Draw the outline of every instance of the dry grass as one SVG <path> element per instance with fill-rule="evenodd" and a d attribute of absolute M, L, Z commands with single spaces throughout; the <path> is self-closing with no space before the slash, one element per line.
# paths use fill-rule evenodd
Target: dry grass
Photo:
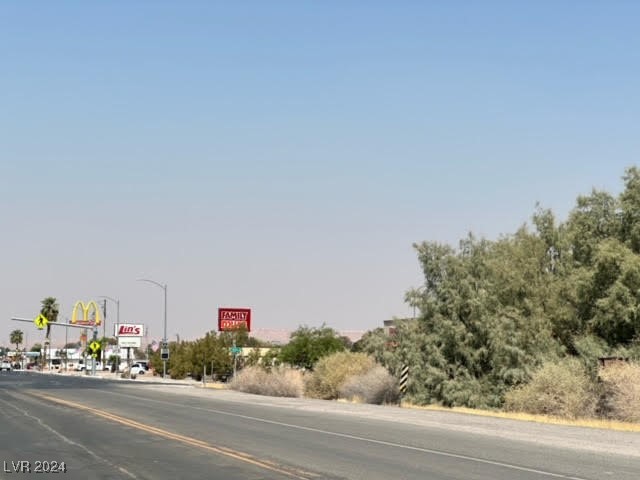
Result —
<path fill-rule="evenodd" d="M 231 389 L 254 394 L 281 397 L 301 397 L 304 392 L 304 384 L 301 372 L 287 367 L 274 367 L 268 372 L 257 366 L 245 368 L 237 374 L 229 384 Z"/>
<path fill-rule="evenodd" d="M 573 419 L 594 417 L 598 402 L 598 396 L 593 383 L 581 363 L 575 359 L 566 359 L 559 362 L 549 362 L 544 364 L 533 376 L 529 383 L 508 392 L 505 397 L 505 410 L 555 417 Z"/>
<path fill-rule="evenodd" d="M 399 393 L 396 380 L 384 367 L 378 365 L 369 371 L 361 375 L 355 375 L 348 378 L 339 388 L 339 397 L 353 402 L 375 404 L 382 404 L 397 403 L 399 399 Z"/>
<path fill-rule="evenodd" d="M 620 363 L 605 367 L 601 370 L 599 376 L 602 381 L 603 389 L 602 412 L 603 416 L 611 419 L 629 422 L 640 422 L 640 365 L 636 363 Z"/>
<path fill-rule="evenodd" d="M 517 412 L 508 412 L 474 409 L 462 407 L 455 407 L 451 408 L 434 405 L 420 406 L 405 402 L 402 402 L 402 407 L 406 408 L 433 411 L 441 411 L 459 413 L 481 416 L 500 418 L 549 424 L 572 426 L 615 430 L 617 431 L 640 432 L 640 423 L 632 423 L 609 420 L 587 418 L 583 419 L 569 419 L 546 415 L 540 415 Z"/>
<path fill-rule="evenodd" d="M 375 364 L 375 360 L 371 357 L 363 353 L 342 352 L 338 352 L 320 359 L 315 366 L 314 371 L 306 380 L 305 391 L 307 396 L 314 398 L 327 399 L 337 399 L 339 396 L 339 389 L 348 378 L 364 374 L 374 368 Z"/>

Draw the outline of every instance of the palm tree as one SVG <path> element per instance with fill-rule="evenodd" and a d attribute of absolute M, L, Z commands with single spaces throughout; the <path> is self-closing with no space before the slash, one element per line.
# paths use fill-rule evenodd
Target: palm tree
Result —
<path fill-rule="evenodd" d="M 19 346 L 23 341 L 23 332 L 20 330 L 16 329 L 10 333 L 10 343 L 17 345 L 16 346 L 16 351 L 15 360 L 20 360 L 22 365 L 22 356 L 19 351 Z"/>
<path fill-rule="evenodd" d="M 46 334 L 45 351 L 44 351 L 42 367 L 44 368 L 46 357 L 46 346 L 49 342 L 50 336 L 50 322 L 57 322 L 59 311 L 59 306 L 55 297 L 45 297 L 41 302 L 41 308 L 40 312 L 48 321 Z"/>
<path fill-rule="evenodd" d="M 55 297 L 45 297 L 41 302 L 42 307 L 41 308 L 40 313 L 47 319 L 49 323 L 53 322 L 57 322 L 59 311 L 59 306 Z M 47 325 L 46 339 L 50 338 L 50 325 Z"/>
<path fill-rule="evenodd" d="M 17 345 L 16 346 L 16 352 L 19 348 L 19 343 L 20 345 L 23 341 L 23 332 L 20 330 L 15 330 L 10 333 L 10 343 Z"/>

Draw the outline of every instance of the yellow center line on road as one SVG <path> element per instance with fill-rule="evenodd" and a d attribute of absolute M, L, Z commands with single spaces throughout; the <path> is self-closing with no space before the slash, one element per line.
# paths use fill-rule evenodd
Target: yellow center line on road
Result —
<path fill-rule="evenodd" d="M 228 457 L 299 480 L 309 480 L 318 475 L 299 470 L 282 466 L 270 461 L 259 459 L 249 454 L 222 446 L 217 446 L 195 438 L 182 435 L 135 421 L 131 419 L 113 414 L 106 411 L 86 406 L 81 404 L 56 397 L 31 391 L 30 394 L 44 400 L 88 412 L 108 420 L 140 430 L 145 432 L 193 446 Z"/>

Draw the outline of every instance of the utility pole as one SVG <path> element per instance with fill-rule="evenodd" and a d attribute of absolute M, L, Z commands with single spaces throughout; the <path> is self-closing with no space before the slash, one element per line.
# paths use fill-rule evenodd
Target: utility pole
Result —
<path fill-rule="evenodd" d="M 105 303 L 104 307 L 105 315 L 105 325 L 106 323 L 106 300 L 110 300 L 116 304 L 116 324 L 120 324 L 120 303 L 119 299 L 117 299 L 107 296 L 100 296 L 100 298 L 103 298 Z M 114 334 L 116 339 L 117 351 L 116 360 L 117 364 L 115 370 L 116 376 L 119 372 L 119 367 L 121 360 L 121 356 L 120 349 L 118 332 L 114 329 Z"/>
<path fill-rule="evenodd" d="M 102 343 L 104 343 L 106 338 L 106 327 L 107 309 L 106 311 L 107 300 L 105 297 L 103 300 L 103 334 Z M 102 367 L 104 370 L 106 363 L 105 359 L 106 357 L 106 352 L 105 345 L 101 344 L 102 360 Z"/>
<path fill-rule="evenodd" d="M 69 329 L 65 328 L 65 342 L 64 346 L 65 356 L 65 372 L 69 371 L 68 370 L 68 347 L 67 349 L 68 341 L 68 330 Z M 68 318 L 66 318 L 66 323 L 68 323 Z"/>

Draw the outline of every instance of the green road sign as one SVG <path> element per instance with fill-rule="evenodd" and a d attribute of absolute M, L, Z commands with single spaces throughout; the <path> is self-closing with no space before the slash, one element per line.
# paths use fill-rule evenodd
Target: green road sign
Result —
<path fill-rule="evenodd" d="M 240 347 L 231 347 L 230 350 L 233 355 L 236 355 L 241 353 L 242 352 L 242 348 Z"/>

